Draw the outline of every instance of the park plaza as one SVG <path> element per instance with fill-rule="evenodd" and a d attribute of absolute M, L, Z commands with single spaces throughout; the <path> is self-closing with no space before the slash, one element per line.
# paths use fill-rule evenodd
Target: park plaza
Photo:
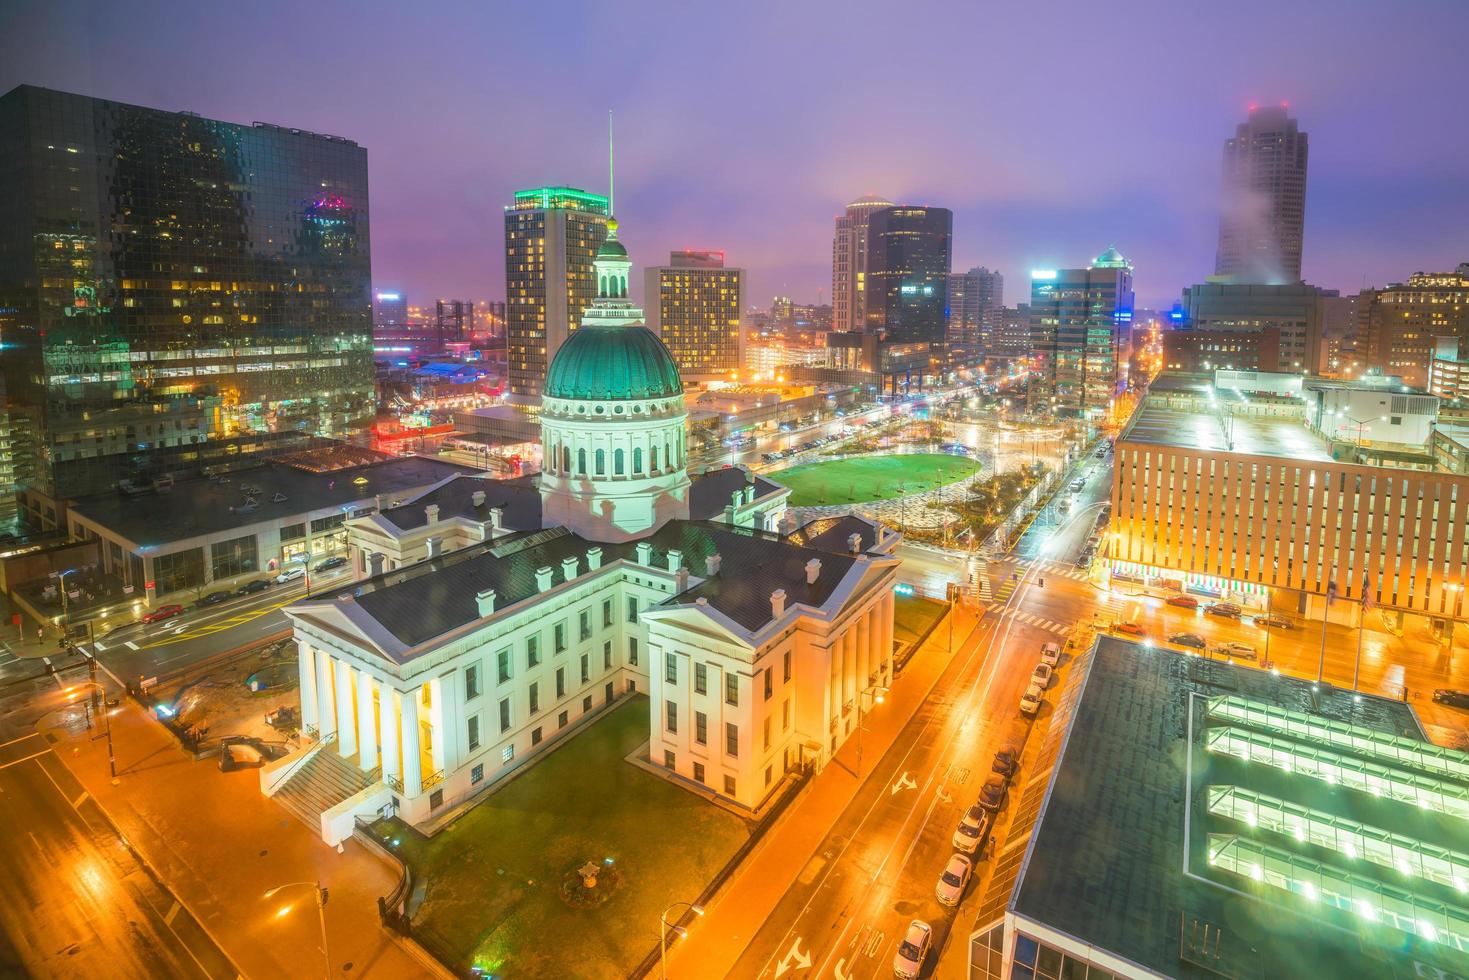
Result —
<path fill-rule="evenodd" d="M 896 533 L 853 516 L 814 521 L 799 529 L 787 515 L 787 489 L 733 467 L 691 478 L 686 469 L 684 392 L 672 359 L 625 294 L 630 262 L 613 229 L 595 259 L 600 294 L 548 370 L 541 416 L 545 468 L 537 478 L 513 481 L 455 477 L 395 507 L 350 521 L 354 583 L 289 607 L 298 644 L 305 748 L 263 770 L 261 787 L 273 794 L 312 777 L 311 755 L 332 752 L 358 774 L 358 792 L 321 800 L 321 832 L 332 844 L 350 834 L 354 818 L 389 811 L 422 826 L 511 772 L 614 701 L 632 692 L 648 693 L 650 739 L 645 760 L 681 785 L 743 812 L 756 813 L 793 769 L 824 766 L 854 731 L 864 699 L 891 683 Z"/>

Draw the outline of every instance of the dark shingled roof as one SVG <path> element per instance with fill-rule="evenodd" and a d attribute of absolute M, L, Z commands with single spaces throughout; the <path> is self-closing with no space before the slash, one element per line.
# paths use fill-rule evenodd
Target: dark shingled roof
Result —
<path fill-rule="evenodd" d="M 1208 864 L 1209 835 L 1246 837 L 1327 865 L 1345 864 L 1355 874 L 1378 878 L 1394 889 L 1457 904 L 1463 899 L 1448 888 L 1337 854 L 1209 811 L 1210 792 L 1233 786 L 1382 827 L 1440 846 L 1464 849 L 1463 821 L 1291 772 L 1205 750 L 1206 734 L 1222 723 L 1207 714 L 1208 700 L 1224 694 L 1418 741 L 1423 737 L 1409 708 L 1395 701 L 1345 691 L 1256 670 L 1103 637 L 1091 657 L 1076 665 L 1088 673 L 1011 905 L 1017 913 L 1154 971 L 1187 980 L 1224 977 L 1411 977 L 1415 960 L 1461 975 L 1469 973 L 1465 955 L 1448 946 L 1365 921 L 1324 901 L 1314 902 Z M 1190 923 L 1211 926 L 1210 952 L 1189 948 Z M 1182 873 L 1186 852 L 1191 876 Z"/>
<path fill-rule="evenodd" d="M 540 529 L 541 525 L 541 497 L 538 487 L 538 476 L 533 474 L 508 480 L 493 480 L 474 475 L 462 475 L 400 507 L 383 511 L 382 516 L 404 531 L 423 526 L 428 519 L 424 509 L 431 504 L 438 504 L 440 521 L 459 516 L 480 522 L 489 521 L 491 508 L 502 508 L 503 527 L 515 531 Z M 473 494 L 483 490 L 486 495 L 484 504 L 476 507 L 473 502 Z"/>
<path fill-rule="evenodd" d="M 551 566 L 556 584 L 563 582 L 561 563 L 564 558 L 577 557 L 579 573 L 586 573 L 586 551 L 601 546 L 604 566 L 620 558 L 635 560 L 638 542 L 604 543 L 588 541 L 560 528 L 523 533 L 480 544 L 366 580 L 354 590 L 358 606 L 402 642 L 410 646 L 423 643 L 478 618 L 476 594 L 491 587 L 497 592 L 497 608 L 503 609 L 537 593 L 535 570 Z M 750 631 L 757 630 L 771 620 L 770 594 L 776 589 L 785 589 L 788 603 L 819 605 L 827 600 L 853 564 L 854 559 L 802 547 L 774 534 L 709 522 L 673 521 L 643 540 L 652 546 L 652 564 L 665 569 L 668 550 L 679 549 L 691 574 L 707 580 L 669 601 L 689 604 L 703 597 L 711 606 Z M 822 561 L 817 583 L 807 585 L 805 565 L 813 557 Z M 707 557 L 717 552 L 721 557 L 721 572 L 707 578 Z"/>
<path fill-rule="evenodd" d="M 117 492 L 81 498 L 70 509 L 141 546 L 159 546 L 186 539 L 262 523 L 279 524 L 298 515 L 432 485 L 453 474 L 476 472 L 470 468 L 428 457 L 414 456 L 316 474 L 276 463 L 227 474 L 229 483 L 202 478 L 177 482 L 170 491 L 130 497 Z M 245 502 L 243 485 L 258 487 L 257 506 L 248 512 L 239 509 Z M 278 493 L 286 498 L 280 502 L 272 500 Z M 367 482 L 360 485 L 353 482 L 360 477 Z"/>
<path fill-rule="evenodd" d="M 779 489 L 780 485 L 757 476 L 748 476 L 741 468 L 730 466 L 691 476 L 691 485 L 689 493 L 690 518 L 694 520 L 711 520 L 720 517 L 731 502 L 732 493 L 754 480 L 756 500 Z"/>
<path fill-rule="evenodd" d="M 837 517 L 821 518 L 809 522 L 789 535 L 789 540 L 796 544 L 824 551 L 841 554 L 850 553 L 849 539 L 852 534 L 857 534 L 861 537 L 860 547 L 865 551 L 875 547 L 876 527 L 870 522 L 851 514 Z"/>

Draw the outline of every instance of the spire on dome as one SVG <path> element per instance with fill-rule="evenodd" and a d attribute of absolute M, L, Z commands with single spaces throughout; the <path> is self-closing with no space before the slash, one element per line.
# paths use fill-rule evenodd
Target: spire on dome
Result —
<path fill-rule="evenodd" d="M 594 306 L 607 306 L 603 301 L 620 301 L 612 305 L 627 306 L 627 285 L 631 264 L 626 249 L 618 239 L 618 222 L 615 217 L 614 200 L 614 170 L 612 112 L 609 108 L 608 119 L 608 148 L 609 182 L 607 235 L 594 258 L 594 267 L 598 285 L 598 290 Z M 636 321 L 641 322 L 641 312 L 637 311 Z"/>

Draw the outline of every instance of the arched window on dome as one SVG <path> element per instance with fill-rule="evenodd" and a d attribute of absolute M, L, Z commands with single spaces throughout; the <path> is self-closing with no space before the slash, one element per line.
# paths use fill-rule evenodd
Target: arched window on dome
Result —
<path fill-rule="evenodd" d="M 633 451 L 633 475 L 640 475 L 643 470 L 643 451 L 641 447 L 635 447 Z"/>
<path fill-rule="evenodd" d="M 595 452 L 595 475 L 602 476 L 606 474 L 606 457 L 605 450 L 598 448 Z"/>
<path fill-rule="evenodd" d="M 658 449 L 657 445 L 650 446 L 650 464 L 649 469 L 651 473 L 658 473 Z"/>
<path fill-rule="evenodd" d="M 568 446 L 563 445 L 561 449 L 562 462 L 561 469 L 563 475 L 570 475 L 571 469 L 571 452 Z"/>
<path fill-rule="evenodd" d="M 619 476 L 625 475 L 625 451 L 621 448 L 617 448 L 614 452 L 614 475 Z"/>
<path fill-rule="evenodd" d="M 608 295 L 608 278 L 605 274 L 599 277 L 599 295 L 605 296 Z"/>
<path fill-rule="evenodd" d="M 587 473 L 587 461 L 585 447 L 578 449 L 578 461 L 577 474 L 584 477 Z"/>

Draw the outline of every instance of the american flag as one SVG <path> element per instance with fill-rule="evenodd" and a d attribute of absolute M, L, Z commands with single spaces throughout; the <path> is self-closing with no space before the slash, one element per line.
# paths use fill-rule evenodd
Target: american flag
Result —
<path fill-rule="evenodd" d="M 1364 613 L 1373 606 L 1372 595 L 1370 585 L 1370 573 L 1364 572 L 1362 587 L 1362 604 Z"/>
<path fill-rule="evenodd" d="M 1337 585 L 1334 579 L 1329 581 L 1326 593 L 1326 603 L 1328 607 L 1337 598 Z"/>

